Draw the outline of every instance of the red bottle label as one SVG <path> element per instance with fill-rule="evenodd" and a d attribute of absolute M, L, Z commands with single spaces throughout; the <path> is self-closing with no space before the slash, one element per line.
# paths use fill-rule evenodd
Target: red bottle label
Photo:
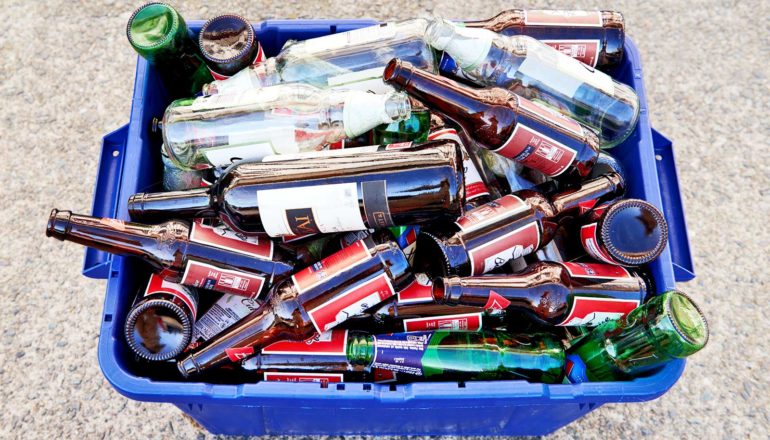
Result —
<path fill-rule="evenodd" d="M 510 305 L 510 301 L 498 293 L 491 289 L 487 303 L 486 303 L 483 308 L 489 311 L 502 311 L 506 309 Z"/>
<path fill-rule="evenodd" d="M 475 165 L 470 158 L 467 148 L 455 129 L 442 129 L 433 132 L 428 135 L 428 140 L 447 139 L 457 142 L 461 147 L 463 158 L 464 178 L 466 197 L 466 202 L 482 196 L 489 195 L 489 191 L 486 185 L 483 181 L 479 172 Z"/>
<path fill-rule="evenodd" d="M 246 235 L 238 233 L 230 229 L 223 225 L 213 226 L 204 224 L 202 218 L 193 222 L 191 233 L 189 238 L 192 241 L 219 248 L 240 253 L 262 259 L 269 260 L 273 258 L 273 242 L 264 235 Z"/>
<path fill-rule="evenodd" d="M 264 52 L 260 43 L 256 41 L 257 47 L 256 55 L 250 66 L 255 66 L 259 64 L 265 60 Z M 225 80 L 231 78 L 231 76 L 220 74 L 216 72 L 209 67 L 209 70 L 213 78 L 218 81 Z"/>
<path fill-rule="evenodd" d="M 371 258 L 372 256 L 364 241 L 358 241 L 347 247 L 296 273 L 292 278 L 295 286 L 299 293 L 303 293 L 324 281 L 346 270 Z"/>
<path fill-rule="evenodd" d="M 584 136 L 583 127 L 575 120 L 567 117 L 557 111 L 551 109 L 540 105 L 525 98 L 517 96 L 518 104 L 520 108 L 531 114 L 536 115 L 552 124 L 571 132 L 580 137 Z"/>
<path fill-rule="evenodd" d="M 601 11 L 560 10 L 527 10 L 523 12 L 525 16 L 524 20 L 525 26 L 546 26 L 603 27 L 603 21 Z"/>
<path fill-rule="evenodd" d="M 616 264 L 607 252 L 600 248 L 597 237 L 598 227 L 598 223 L 591 223 L 581 227 L 580 234 L 581 238 L 581 242 L 585 251 L 592 257 L 597 260 L 612 264 Z"/>
<path fill-rule="evenodd" d="M 310 318 L 318 332 L 325 332 L 352 316 L 360 315 L 366 310 L 393 296 L 395 292 L 388 275 L 384 273 L 372 279 L 351 288 L 333 297 L 328 301 L 307 312 Z"/>
<path fill-rule="evenodd" d="M 225 350 L 228 357 L 232 362 L 238 362 L 252 356 L 255 352 L 254 348 L 250 346 L 246 346 L 248 347 L 229 348 Z"/>
<path fill-rule="evenodd" d="M 542 42 L 566 55 L 592 67 L 596 66 L 600 49 L 601 42 L 598 40 L 585 39 L 587 40 L 539 40 Z"/>
<path fill-rule="evenodd" d="M 200 262 L 190 259 L 181 280 L 181 284 L 226 293 L 234 294 L 251 298 L 258 296 L 265 281 L 264 277 L 240 271 L 223 269 L 212 265 Z"/>
<path fill-rule="evenodd" d="M 328 383 L 339 383 L 343 382 L 343 373 L 329 373 L 293 372 L 264 372 L 264 380 L 267 381 L 283 382 L 306 383 L 320 383 L 323 388 L 328 387 Z"/>
<path fill-rule="evenodd" d="M 456 225 L 466 234 L 477 230 L 500 221 L 511 216 L 518 214 L 530 208 L 523 200 L 513 195 L 507 195 L 475 208 L 467 212 L 456 221 Z"/>
<path fill-rule="evenodd" d="M 575 296 L 569 313 L 563 322 L 558 325 L 563 326 L 596 326 L 607 321 L 621 318 L 639 306 L 639 300 L 602 298 Z"/>
<path fill-rule="evenodd" d="M 372 369 L 373 375 L 373 379 L 374 383 L 379 383 L 377 384 L 386 383 L 391 383 L 397 381 L 397 373 L 393 371 L 377 368 Z"/>
<path fill-rule="evenodd" d="M 568 169 L 573 162 L 577 154 L 575 150 L 521 123 L 517 123 L 511 136 L 504 145 L 494 151 L 519 163 L 530 168 L 538 170 L 551 177 L 558 176 Z"/>
<path fill-rule="evenodd" d="M 593 209 L 596 205 L 597 201 L 596 199 L 590 199 L 592 200 L 583 201 L 578 203 L 579 213 L 579 215 L 583 215 L 587 213 Z"/>
<path fill-rule="evenodd" d="M 150 295 L 154 293 L 161 292 L 170 294 L 178 298 L 187 305 L 193 316 L 193 321 L 197 320 L 197 308 L 198 302 L 196 296 L 185 287 L 179 284 L 167 281 L 155 274 L 152 274 L 148 283 L 144 296 Z"/>
<path fill-rule="evenodd" d="M 292 354 L 335 355 L 345 356 L 346 352 L 348 335 L 348 330 L 344 329 L 336 329 L 323 333 L 317 333 L 312 337 L 304 341 L 280 341 L 269 345 L 262 349 L 262 354 Z"/>
<path fill-rule="evenodd" d="M 590 263 L 566 262 L 565 263 L 561 263 L 567 270 L 572 277 L 583 278 L 606 279 L 632 278 L 632 275 L 623 267 L 615 265 L 600 263 Z"/>
<path fill-rule="evenodd" d="M 409 304 L 431 302 L 433 301 L 432 284 L 428 281 L 427 283 L 421 282 L 417 279 L 408 286 L 399 292 L 398 293 L 397 303 L 401 305 L 404 304 Z"/>
<path fill-rule="evenodd" d="M 537 222 L 532 222 L 526 225 L 488 242 L 478 247 L 472 249 L 468 249 L 468 253 L 471 264 L 471 275 L 481 275 L 499 267 L 509 261 L 531 253 L 538 249 L 540 242 L 540 230 Z"/>
<path fill-rule="evenodd" d="M 477 331 L 482 328 L 482 312 L 474 313 L 421 318 L 406 319 L 403 323 L 405 332 L 440 330 Z"/>

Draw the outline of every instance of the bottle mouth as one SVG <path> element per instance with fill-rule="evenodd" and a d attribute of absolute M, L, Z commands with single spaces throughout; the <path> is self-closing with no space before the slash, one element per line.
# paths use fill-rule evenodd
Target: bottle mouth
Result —
<path fill-rule="evenodd" d="M 664 304 L 665 314 L 682 340 L 690 345 L 687 356 L 699 350 L 705 346 L 709 338 L 709 328 L 705 317 L 697 305 L 693 302 L 689 296 L 679 291 L 672 291 L 664 294 L 667 298 Z"/>
<path fill-rule="evenodd" d="M 126 320 L 124 329 L 126 341 L 133 352 L 140 357 L 149 361 L 164 361 L 172 359 L 179 355 L 189 344 L 192 336 L 192 324 L 187 314 L 180 306 L 165 300 L 149 300 L 131 310 Z M 152 310 L 161 310 L 165 313 L 156 315 Z M 178 332 L 169 332 L 169 328 L 177 327 Z M 152 314 L 149 319 L 142 318 L 148 313 Z"/>
<path fill-rule="evenodd" d="M 425 42 L 435 49 L 441 51 L 445 50 L 454 36 L 454 25 L 439 17 L 435 17 L 430 20 L 425 32 L 424 37 Z"/>
<path fill-rule="evenodd" d="M 254 30 L 249 22 L 244 18 L 235 14 L 224 14 L 210 19 L 202 26 L 199 36 L 199 46 L 204 57 L 208 60 L 215 63 L 228 63 L 237 60 L 250 52 L 254 46 L 255 38 Z M 217 37 L 222 34 L 226 34 L 230 37 L 242 38 L 245 31 L 245 38 L 242 49 L 234 54 L 226 56 L 220 56 L 210 51 L 211 47 L 205 43 L 205 39 Z M 232 43 L 233 45 L 240 41 Z"/>
<path fill-rule="evenodd" d="M 60 211 L 57 209 L 52 209 L 47 223 L 46 232 L 46 237 L 53 237 L 62 240 L 68 235 L 70 228 L 70 219 L 72 214 L 71 211 Z"/>
<path fill-rule="evenodd" d="M 197 374 L 200 370 L 199 366 L 193 354 L 191 354 L 184 359 L 177 361 L 177 366 L 178 370 L 183 377 L 186 378 L 193 374 Z"/>
<path fill-rule="evenodd" d="M 440 239 L 434 235 L 425 231 L 421 231 L 417 238 L 415 249 L 415 253 L 413 267 L 416 272 L 423 272 L 435 277 L 445 277 L 451 275 L 452 271 L 449 259 L 443 246 Z"/>
<path fill-rule="evenodd" d="M 141 218 L 144 212 L 144 202 L 146 198 L 147 194 L 145 193 L 137 193 L 132 195 L 128 199 L 127 204 L 127 208 L 129 215 L 132 219 L 135 218 Z"/>
<path fill-rule="evenodd" d="M 619 262 L 625 265 L 638 266 L 652 261 L 662 253 L 668 241 L 668 226 L 663 214 L 653 205 L 645 201 L 637 199 L 625 199 L 614 203 L 605 214 L 601 224 L 601 238 L 609 254 Z"/>
<path fill-rule="evenodd" d="M 393 93 L 386 99 L 384 108 L 389 120 L 382 123 L 401 121 L 409 118 L 411 114 L 411 104 L 408 95 L 401 93 Z"/>
<path fill-rule="evenodd" d="M 413 66 L 409 63 L 396 58 L 394 58 L 387 64 L 383 72 L 383 81 L 386 83 L 396 87 L 402 89 L 408 86 L 411 80 L 414 70 Z"/>
<path fill-rule="evenodd" d="M 132 14 L 128 21 L 126 31 L 127 37 L 132 45 L 143 50 L 148 50 L 160 47 L 168 43 L 172 38 L 179 26 L 179 17 L 175 10 L 168 4 L 161 2 L 148 2 L 136 9 Z M 138 41 L 133 32 L 139 32 L 138 26 L 145 21 L 161 19 L 163 17 L 170 18 L 162 34 L 158 34 L 152 39 L 148 38 L 144 41 Z"/>

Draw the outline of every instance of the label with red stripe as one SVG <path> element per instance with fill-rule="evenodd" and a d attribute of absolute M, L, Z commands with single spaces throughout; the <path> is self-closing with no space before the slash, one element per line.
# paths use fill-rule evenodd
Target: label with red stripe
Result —
<path fill-rule="evenodd" d="M 398 293 L 397 302 L 402 305 L 407 304 L 433 302 L 432 284 L 424 274 L 417 274 L 415 280 L 408 286 L 399 292 Z M 423 275 L 423 277 L 417 277 L 417 275 Z M 418 278 L 426 278 L 422 280 Z"/>
<path fill-rule="evenodd" d="M 464 178 L 466 197 L 466 202 L 482 196 L 489 196 L 489 191 L 486 185 L 483 181 L 479 172 L 475 165 L 471 159 L 467 150 L 467 146 L 463 143 L 459 135 L 455 129 L 448 128 L 435 131 L 428 135 L 428 140 L 448 139 L 457 142 L 461 147 L 463 159 Z"/>
<path fill-rule="evenodd" d="M 621 318 L 639 306 L 639 300 L 605 298 L 575 296 L 569 314 L 559 326 L 596 326 L 607 321 Z"/>
<path fill-rule="evenodd" d="M 225 350 L 225 351 L 229 359 L 233 362 L 238 362 L 252 356 L 255 352 L 254 348 L 250 346 L 245 347 L 229 348 Z"/>
<path fill-rule="evenodd" d="M 318 332 L 323 332 L 329 330 L 350 317 L 360 315 L 366 310 L 393 296 L 395 291 L 387 274 L 383 273 L 378 276 L 346 290 L 308 312 L 310 318 Z"/>
<path fill-rule="evenodd" d="M 267 381 L 283 382 L 306 383 L 320 383 L 323 387 L 327 387 L 329 383 L 341 383 L 344 379 L 343 373 L 323 373 L 301 372 L 264 372 L 264 380 Z"/>
<path fill-rule="evenodd" d="M 598 223 L 594 222 L 586 225 L 583 225 L 580 230 L 581 242 L 585 251 L 592 257 L 597 260 L 611 264 L 615 264 L 611 256 L 599 246 L 597 234 L 598 230 Z"/>
<path fill-rule="evenodd" d="M 315 287 L 324 281 L 345 271 L 371 258 L 372 256 L 364 241 L 358 241 L 347 247 L 298 272 L 292 276 L 293 282 L 299 293 L 305 292 Z"/>
<path fill-rule="evenodd" d="M 524 22 L 526 26 L 556 26 L 579 27 L 603 27 L 603 21 L 601 11 L 565 10 L 524 10 Z"/>
<path fill-rule="evenodd" d="M 493 312 L 498 312 L 503 311 L 510 305 L 510 301 L 498 293 L 491 289 L 490 292 L 487 303 L 485 304 L 483 308 L 488 311 Z"/>
<path fill-rule="evenodd" d="M 523 212 L 530 209 L 529 205 L 515 195 L 507 195 L 475 208 L 467 212 L 456 221 L 456 225 L 465 233 L 473 232 L 495 223 Z"/>
<path fill-rule="evenodd" d="M 265 236 L 253 235 L 247 235 L 236 232 L 223 225 L 212 226 L 204 224 L 202 218 L 193 222 L 192 229 L 190 235 L 190 240 L 199 243 L 252 256 L 261 259 L 270 260 L 273 256 L 273 242 Z"/>
<path fill-rule="evenodd" d="M 477 331 L 482 328 L 482 312 L 474 313 L 441 316 L 421 318 L 405 319 L 403 323 L 405 332 L 421 331 L 440 330 Z"/>
<path fill-rule="evenodd" d="M 152 274 L 148 283 L 144 296 L 147 296 L 156 293 L 161 292 L 170 294 L 178 298 L 184 303 L 185 303 L 191 312 L 194 320 L 195 320 L 197 315 L 198 299 L 195 294 L 184 286 L 179 284 L 167 281 L 155 274 Z"/>
<path fill-rule="evenodd" d="M 596 66 L 601 45 L 601 40 L 589 39 L 583 40 L 539 40 L 542 42 L 564 54 L 580 61 L 592 67 Z"/>
<path fill-rule="evenodd" d="M 605 279 L 632 278 L 632 275 L 623 267 L 610 264 L 598 263 L 566 262 L 562 264 L 572 277 L 582 278 Z"/>
<path fill-rule="evenodd" d="M 535 115 L 534 119 L 543 119 L 552 124 L 560 127 L 580 137 L 584 136 L 584 131 L 582 126 L 576 121 L 554 110 L 538 104 L 527 99 L 516 95 L 519 107 L 531 115 Z"/>
<path fill-rule="evenodd" d="M 344 329 L 334 329 L 330 331 L 322 333 L 317 333 L 312 337 L 304 341 L 282 341 L 276 342 L 267 346 L 261 350 L 262 354 L 309 354 L 327 356 L 331 356 L 336 355 L 345 356 L 346 354 L 348 335 L 348 330 Z"/>
<path fill-rule="evenodd" d="M 259 276 L 253 274 L 240 271 L 223 269 L 212 265 L 193 260 L 189 260 L 181 281 L 182 284 L 205 289 L 244 296 L 252 298 L 257 296 L 260 292 L 265 281 L 265 277 Z"/>
<path fill-rule="evenodd" d="M 538 170 L 551 177 L 558 176 L 568 169 L 578 154 L 575 150 L 519 122 L 515 127 L 510 137 L 503 146 L 493 151 L 520 163 L 525 166 Z"/>
<path fill-rule="evenodd" d="M 540 242 L 540 230 L 537 222 L 532 222 L 528 224 L 472 249 L 468 249 L 468 253 L 471 264 L 471 275 L 481 275 L 499 267 L 509 261 L 531 253 L 538 249 Z"/>

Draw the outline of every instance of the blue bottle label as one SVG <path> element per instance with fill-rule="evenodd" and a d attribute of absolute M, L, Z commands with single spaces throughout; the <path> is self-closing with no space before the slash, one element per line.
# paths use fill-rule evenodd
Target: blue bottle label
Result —
<path fill-rule="evenodd" d="M 417 376 L 423 376 L 422 358 L 433 335 L 433 332 L 415 332 L 411 333 L 396 333 L 392 334 L 375 336 L 375 353 L 374 360 L 371 367 Z"/>
<path fill-rule="evenodd" d="M 573 384 L 589 382 L 587 377 L 585 364 L 579 356 L 573 354 L 566 357 L 565 368 L 565 374 L 564 383 Z"/>

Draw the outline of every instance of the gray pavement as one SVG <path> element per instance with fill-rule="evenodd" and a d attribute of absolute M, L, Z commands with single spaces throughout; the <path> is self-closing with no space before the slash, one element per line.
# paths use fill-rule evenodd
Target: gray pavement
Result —
<path fill-rule="evenodd" d="M 369 17 L 383 19 L 405 18 L 433 11 L 447 17 L 484 18 L 507 6 L 604 7 L 624 11 L 630 35 L 642 51 L 652 125 L 674 141 L 698 279 L 681 287 L 694 296 L 710 319 L 710 346 L 692 358 L 681 380 L 662 398 L 644 404 L 608 404 L 548 438 L 767 438 L 770 427 L 770 402 L 767 377 L 770 304 L 768 266 L 770 239 L 768 231 L 770 172 L 770 97 L 770 1 L 532 2 L 313 1 L 280 1 L 235 1 L 220 5 L 198 1 L 173 2 L 187 19 L 204 18 L 220 12 L 238 12 L 250 18 Z M 44 238 L 43 227 L 51 207 L 89 212 L 102 136 L 128 121 L 136 56 L 125 39 L 124 25 L 137 2 L 55 0 L 38 2 L 0 0 L 0 150 L 2 207 L 0 217 L 0 438 L 177 438 L 206 437 L 173 406 L 135 402 L 118 395 L 104 379 L 97 364 L 96 349 L 105 283 L 80 276 L 83 248 Z"/>

